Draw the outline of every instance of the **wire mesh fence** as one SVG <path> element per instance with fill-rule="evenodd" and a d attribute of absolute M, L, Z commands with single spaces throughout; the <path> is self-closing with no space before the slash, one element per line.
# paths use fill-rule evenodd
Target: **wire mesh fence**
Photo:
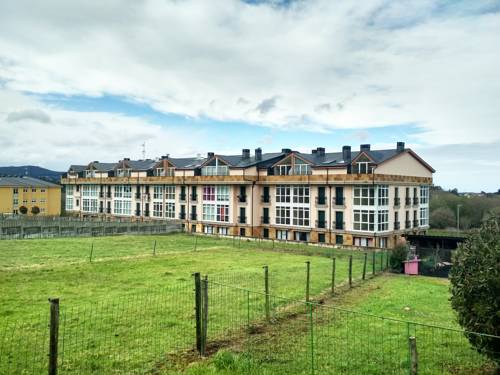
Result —
<path fill-rule="evenodd" d="M 144 294 L 136 294 L 82 305 L 59 302 L 56 336 L 53 318 L 47 305 L 47 314 L 33 315 L 20 322 L 10 322 L 7 318 L 0 321 L 0 374 L 31 374 L 50 373 L 50 359 L 54 358 L 58 373 L 78 374 L 175 373 L 203 355 L 225 352 L 240 359 L 231 365 L 230 373 L 253 374 L 407 374 L 417 362 L 419 374 L 479 373 L 492 364 L 472 349 L 462 331 L 421 324 L 345 310 L 328 305 L 328 296 L 361 282 L 385 269 L 387 254 L 381 252 L 353 257 L 340 256 L 320 267 L 313 261 L 309 264 L 298 264 L 292 281 L 289 273 L 267 268 L 257 269 L 252 272 L 215 274 L 204 277 L 195 273 L 194 282 L 190 278 Z M 416 349 L 412 349 L 410 337 L 414 338 Z M 55 334 L 57 340 L 54 353 L 53 339 Z"/>

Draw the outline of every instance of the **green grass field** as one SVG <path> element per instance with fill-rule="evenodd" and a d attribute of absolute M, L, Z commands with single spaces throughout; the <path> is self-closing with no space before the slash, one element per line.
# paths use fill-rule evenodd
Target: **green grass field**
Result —
<path fill-rule="evenodd" d="M 7 360 L 0 361 L 0 372 L 14 372 L 20 369 L 31 368 L 33 372 L 44 371 L 46 365 L 47 323 L 50 297 L 60 298 L 64 354 L 63 368 L 67 371 L 80 370 L 122 373 L 151 368 L 166 352 L 192 347 L 194 341 L 193 316 L 193 272 L 200 272 L 211 280 L 264 292 L 263 265 L 269 265 L 270 293 L 294 299 L 303 299 L 305 294 L 305 261 L 311 261 L 311 295 L 317 295 L 330 287 L 332 260 L 324 256 L 312 256 L 312 254 L 336 256 L 336 284 L 340 285 L 347 280 L 348 255 L 354 254 L 353 279 L 360 279 L 363 265 L 363 254 L 345 251 L 288 244 L 281 244 L 271 251 L 273 244 L 208 237 L 195 237 L 181 234 L 164 236 L 133 236 L 90 238 L 0 241 L 0 315 L 3 340 L 0 344 L 0 352 Z M 215 296 L 223 309 L 213 320 L 213 327 L 222 332 L 247 314 L 244 302 L 237 299 L 224 300 L 224 295 Z M 378 272 L 384 260 L 377 256 L 375 265 Z M 259 305 L 263 299 L 252 295 L 252 304 Z M 256 314 L 263 310 L 258 305 Z M 373 266 L 369 263 L 369 274 Z"/>

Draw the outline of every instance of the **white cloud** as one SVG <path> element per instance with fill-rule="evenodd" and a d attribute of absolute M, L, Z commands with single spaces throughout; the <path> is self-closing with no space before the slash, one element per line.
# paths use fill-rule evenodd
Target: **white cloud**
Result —
<path fill-rule="evenodd" d="M 291 6 L 249 5 L 237 0 L 135 1 L 119 0 L 100 2 L 55 0 L 51 1 L 5 1 L 0 4 L 0 78 L 8 89 L 33 92 L 96 95 L 106 93 L 138 99 L 161 111 L 224 120 L 236 120 L 282 128 L 306 128 L 318 131 L 333 128 L 365 128 L 404 123 L 418 123 L 424 130 L 419 139 L 424 144 L 487 142 L 500 139 L 498 124 L 500 116 L 500 81 L 497 77 L 500 55 L 498 40 L 500 33 L 500 13 L 481 13 L 491 2 L 475 2 L 473 7 L 462 3 L 445 11 L 431 0 L 398 3 L 382 0 L 368 2 L 319 0 L 294 2 Z"/>

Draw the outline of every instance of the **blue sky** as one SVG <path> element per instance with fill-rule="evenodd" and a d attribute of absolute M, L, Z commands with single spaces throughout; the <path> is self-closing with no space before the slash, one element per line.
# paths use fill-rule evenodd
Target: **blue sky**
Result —
<path fill-rule="evenodd" d="M 355 149 L 362 143 L 370 143 L 375 148 L 395 147 L 396 141 L 403 141 L 436 168 L 435 183 L 450 189 L 495 191 L 500 187 L 499 126 L 500 114 L 498 68 L 500 61 L 500 1 L 387 1 L 276 0 L 160 1 L 128 2 L 117 0 L 103 3 L 55 0 L 42 3 L 35 1 L 0 3 L 0 165 L 38 164 L 63 171 L 71 163 L 84 163 L 90 160 L 115 161 L 125 157 L 140 158 L 142 142 L 146 142 L 148 158 L 164 155 L 186 156 L 211 151 L 222 154 L 239 153 L 244 148 L 262 147 L 265 153 L 286 147 L 304 151 L 320 146 L 335 152 L 347 143 Z"/>

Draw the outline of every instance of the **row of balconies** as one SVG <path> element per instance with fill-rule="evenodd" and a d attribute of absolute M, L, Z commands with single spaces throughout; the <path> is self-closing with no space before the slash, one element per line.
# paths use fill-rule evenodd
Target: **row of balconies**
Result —
<path fill-rule="evenodd" d="M 407 220 L 403 222 L 405 223 L 404 229 L 410 229 L 419 227 L 420 223 L 419 224 L 419 220 L 415 220 L 411 221 L 412 220 Z M 394 223 L 394 230 L 398 230 L 402 229 L 399 221 L 395 222 Z"/>
<path fill-rule="evenodd" d="M 411 206 L 413 202 L 413 204 L 414 206 L 419 205 L 419 198 L 417 197 L 412 197 L 414 198 L 409 197 L 405 197 L 405 206 Z M 394 205 L 395 207 L 399 207 L 401 203 L 401 199 L 399 197 L 395 197 L 394 200 Z"/>

